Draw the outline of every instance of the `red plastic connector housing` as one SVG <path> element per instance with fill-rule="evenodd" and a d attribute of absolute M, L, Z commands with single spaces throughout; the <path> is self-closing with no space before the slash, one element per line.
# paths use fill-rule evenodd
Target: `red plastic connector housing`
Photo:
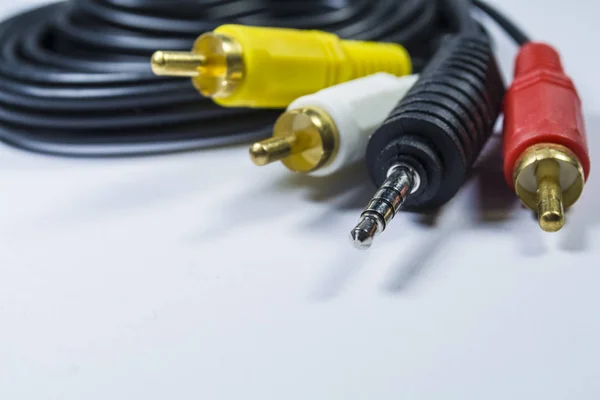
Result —
<path fill-rule="evenodd" d="M 571 80 L 565 73 L 558 52 L 548 45 L 540 43 L 528 43 L 521 48 L 516 63 L 515 78 L 505 97 L 504 114 L 504 165 L 505 177 L 510 187 L 515 188 L 514 176 L 516 165 L 523 154 L 534 145 L 551 144 L 563 146 L 577 156 L 587 180 L 590 170 L 590 162 L 580 98 Z"/>

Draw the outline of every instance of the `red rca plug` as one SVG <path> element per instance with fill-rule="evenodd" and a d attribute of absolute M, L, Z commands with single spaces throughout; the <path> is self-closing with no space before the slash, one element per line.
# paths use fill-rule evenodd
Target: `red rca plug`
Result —
<path fill-rule="evenodd" d="M 531 209 L 537 211 L 540 227 L 546 232 L 555 232 L 561 229 L 564 224 L 564 209 L 573 205 L 579 198 L 590 171 L 590 163 L 580 99 L 571 80 L 565 73 L 561 63 L 559 54 L 549 45 L 538 43 L 529 43 L 522 46 L 516 61 L 515 80 L 507 92 L 504 107 L 504 167 L 506 180 L 524 204 Z"/>

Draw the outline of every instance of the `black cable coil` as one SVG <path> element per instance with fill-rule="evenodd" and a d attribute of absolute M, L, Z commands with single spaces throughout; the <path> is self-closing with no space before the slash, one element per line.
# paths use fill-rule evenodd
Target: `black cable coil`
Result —
<path fill-rule="evenodd" d="M 76 156 L 100 156 L 146 154 L 185 150 L 254 140 L 267 136 L 279 112 L 221 108 L 208 99 L 201 98 L 187 79 L 176 79 L 153 76 L 148 59 L 155 49 L 189 50 L 197 36 L 224 23 L 318 29 L 334 32 L 344 38 L 399 42 L 406 46 L 415 60 L 416 69 L 420 69 L 434 52 L 437 40 L 446 29 L 445 18 L 437 1 L 423 0 L 91 0 L 72 0 L 41 7 L 16 16 L 0 24 L 0 138 L 13 145 L 39 152 Z"/>

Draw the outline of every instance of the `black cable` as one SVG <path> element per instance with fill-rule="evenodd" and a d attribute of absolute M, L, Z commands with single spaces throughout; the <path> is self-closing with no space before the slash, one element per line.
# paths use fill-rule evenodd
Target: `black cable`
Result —
<path fill-rule="evenodd" d="M 472 30 L 476 24 L 469 14 L 471 1 L 466 0 L 97 0 L 72 0 L 45 6 L 20 14 L 0 24 L 0 139 L 20 147 L 39 152 L 67 155 L 97 156 L 159 153 L 193 149 L 255 140 L 268 135 L 280 110 L 221 109 L 210 100 L 201 98 L 188 80 L 157 77 L 150 71 L 149 58 L 155 49 L 189 50 L 197 36 L 224 23 L 318 29 L 334 32 L 344 38 L 398 42 L 406 46 L 411 54 L 417 71 L 421 70 L 437 49 L 439 41 L 445 34 Z M 497 12 L 476 0 L 477 5 L 513 32 L 521 32 Z"/>
<path fill-rule="evenodd" d="M 495 8 L 481 0 L 473 0 L 473 4 L 482 11 L 486 14 L 505 30 L 508 35 L 520 46 L 521 46 L 531 41 L 526 33 L 513 22 L 505 16 L 499 11 Z"/>
<path fill-rule="evenodd" d="M 471 17 L 470 12 L 472 2 L 469 0 L 442 0 L 441 5 L 446 16 L 449 22 L 450 28 L 453 32 L 468 33 L 476 31 L 478 28 L 476 21 Z"/>
<path fill-rule="evenodd" d="M 197 36 L 226 22 L 253 25 L 321 29 L 336 33 L 344 38 L 398 42 L 407 46 L 419 70 L 435 51 L 438 39 L 447 28 L 438 2 L 426 0 L 152 0 L 72 0 L 41 7 L 18 15 L 0 24 L 0 138 L 14 145 L 34 151 L 65 155 L 101 156 L 158 153 L 199 148 L 254 140 L 269 135 L 272 123 L 281 112 L 220 108 L 211 101 L 200 97 L 188 80 L 157 77 L 150 71 L 149 58 L 155 49 L 189 50 Z"/>

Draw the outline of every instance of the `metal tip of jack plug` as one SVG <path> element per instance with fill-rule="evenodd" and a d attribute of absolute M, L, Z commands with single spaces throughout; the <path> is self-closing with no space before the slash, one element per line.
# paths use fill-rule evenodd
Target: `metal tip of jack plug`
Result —
<path fill-rule="evenodd" d="M 399 164 L 391 167 L 388 172 L 388 176 L 386 180 L 370 202 L 366 209 L 361 215 L 360 221 L 350 234 L 354 247 L 360 250 L 368 250 L 372 245 L 376 236 L 385 230 L 387 225 L 401 208 L 409 195 L 416 192 L 419 188 L 421 184 L 421 180 L 415 169 L 408 165 L 403 164 Z"/>
<path fill-rule="evenodd" d="M 381 232 L 380 227 L 376 219 L 370 216 L 363 216 L 356 227 L 350 234 L 350 238 L 355 248 L 359 250 L 365 250 L 369 249 L 372 245 L 376 236 Z"/>

